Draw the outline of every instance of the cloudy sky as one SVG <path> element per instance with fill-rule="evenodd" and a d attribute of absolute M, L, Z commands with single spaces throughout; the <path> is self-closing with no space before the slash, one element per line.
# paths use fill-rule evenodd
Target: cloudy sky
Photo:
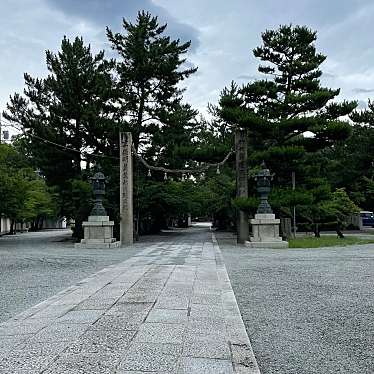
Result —
<path fill-rule="evenodd" d="M 188 57 L 190 62 L 199 67 L 198 73 L 187 82 L 186 100 L 204 112 L 208 102 L 215 103 L 221 90 L 233 80 L 242 83 L 257 77 L 257 62 L 250 51 L 260 44 L 261 31 L 283 24 L 304 24 L 318 31 L 318 49 L 329 57 L 323 66 L 324 84 L 334 88 L 341 88 L 341 97 L 359 99 L 362 106 L 368 98 L 374 97 L 374 2 L 370 0 L 193 0 L 186 1 L 168 0 L 0 0 L 0 12 L 2 16 L 0 40 L 2 54 L 0 60 L 0 110 L 4 109 L 10 94 L 23 90 L 23 73 L 27 72 L 35 76 L 45 76 L 45 49 L 57 51 L 63 35 L 72 38 L 80 34 L 95 51 L 103 49 L 112 54 L 105 37 L 105 25 L 116 31 L 120 30 L 121 18 L 134 19 L 138 10 L 147 10 L 159 16 L 160 20 L 168 22 L 168 31 L 173 37 L 192 41 L 192 47 Z"/>

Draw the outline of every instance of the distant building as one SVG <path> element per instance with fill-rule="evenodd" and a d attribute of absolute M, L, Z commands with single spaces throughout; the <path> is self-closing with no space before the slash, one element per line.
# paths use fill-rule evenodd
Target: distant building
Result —
<path fill-rule="evenodd" d="M 9 218 L 4 217 L 0 217 L 0 235 L 3 235 L 9 233 L 10 231 L 11 222 Z"/>

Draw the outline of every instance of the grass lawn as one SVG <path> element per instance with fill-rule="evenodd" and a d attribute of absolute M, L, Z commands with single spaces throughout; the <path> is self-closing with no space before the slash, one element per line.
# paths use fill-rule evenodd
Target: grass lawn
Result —
<path fill-rule="evenodd" d="M 320 238 L 312 237 L 305 237 L 293 239 L 289 239 L 289 248 L 317 248 L 321 247 L 342 246 L 354 245 L 367 244 L 374 243 L 374 239 L 364 239 L 357 237 L 351 236 L 347 236 L 344 238 L 337 238 L 337 236 L 332 235 L 330 236 L 321 236 Z"/>

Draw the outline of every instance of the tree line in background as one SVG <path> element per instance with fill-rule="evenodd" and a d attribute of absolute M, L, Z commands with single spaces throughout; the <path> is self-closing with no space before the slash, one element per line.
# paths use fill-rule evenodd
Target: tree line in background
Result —
<path fill-rule="evenodd" d="M 182 43 L 167 36 L 166 25 L 159 25 L 157 18 L 146 12 L 140 12 L 134 24 L 124 19 L 122 34 L 107 29 L 107 36 L 117 56 L 116 60 L 105 58 L 104 51 L 94 54 L 79 36 L 73 42 L 64 37 L 59 53 L 45 52 L 49 75 L 45 78 L 35 78 L 25 73 L 25 93 L 12 95 L 4 113 L 5 119 L 23 131 L 12 147 L 1 145 L 0 183 L 1 193 L 0 212 L 18 220 L 35 219 L 39 216 L 53 215 L 64 216 L 75 221 L 75 237 L 82 236 L 81 224 L 88 216 L 92 203 L 91 189 L 87 179 L 99 166 L 109 178 L 105 206 L 112 219 L 119 223 L 119 131 L 131 131 L 135 148 L 149 164 L 171 168 L 198 168 L 202 163 L 221 161 L 233 146 L 235 129 L 239 127 L 247 130 L 249 163 L 249 199 L 235 198 L 235 157 L 230 158 L 218 175 L 214 169 L 202 174 L 165 176 L 156 172 L 149 176 L 143 165 L 135 160 L 134 189 L 134 205 L 137 234 L 155 233 L 173 221 L 183 225 L 188 215 L 213 218 L 218 228 L 235 228 L 237 209 L 247 210 L 253 216 L 258 203 L 253 177 L 263 159 L 275 175 L 271 204 L 280 217 L 291 217 L 295 205 L 300 229 L 314 230 L 317 236 L 322 227 L 344 226 L 345 217 L 361 208 L 374 210 L 373 154 L 374 150 L 374 104 L 369 102 L 367 110 L 358 111 L 356 102 L 337 101 L 339 90 L 322 87 L 320 66 L 326 58 L 315 50 L 316 33 L 302 26 L 282 26 L 276 30 L 268 30 L 262 34 L 262 45 L 254 50 L 254 55 L 261 61 L 258 69 L 265 77 L 240 86 L 234 82 L 222 91 L 219 102 L 209 106 L 211 116 L 207 120 L 183 100 L 183 82 L 197 71 L 185 58 L 191 43 Z M 296 190 L 291 188 L 291 173 L 297 176 Z M 41 177 L 31 171 L 40 170 Z"/>
<path fill-rule="evenodd" d="M 24 157 L 12 146 L 5 144 L 0 144 L 0 212 L 10 219 L 11 223 L 10 228 L 10 233 L 14 233 L 16 222 L 22 223 L 26 222 L 31 223 L 31 229 L 38 229 L 42 227 L 43 220 L 48 217 L 55 215 L 57 207 L 53 188 L 48 187 L 45 180 L 30 166 L 30 162 Z"/>

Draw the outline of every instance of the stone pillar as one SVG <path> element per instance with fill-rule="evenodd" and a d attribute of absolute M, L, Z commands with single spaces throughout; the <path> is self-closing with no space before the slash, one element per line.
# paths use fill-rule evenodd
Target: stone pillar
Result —
<path fill-rule="evenodd" d="M 237 192 L 236 196 L 241 197 L 248 198 L 248 177 L 247 154 L 247 131 L 242 129 L 236 129 L 235 134 L 236 167 L 236 178 Z M 240 209 L 238 214 L 237 231 L 237 243 L 244 244 L 249 238 L 249 230 L 248 213 L 241 210 Z"/>
<path fill-rule="evenodd" d="M 120 136 L 120 213 L 121 217 L 120 228 L 120 237 L 121 245 L 132 245 L 133 243 L 134 230 L 133 217 L 133 170 L 132 147 L 132 134 L 128 132 L 123 134 L 121 131 Z"/>

